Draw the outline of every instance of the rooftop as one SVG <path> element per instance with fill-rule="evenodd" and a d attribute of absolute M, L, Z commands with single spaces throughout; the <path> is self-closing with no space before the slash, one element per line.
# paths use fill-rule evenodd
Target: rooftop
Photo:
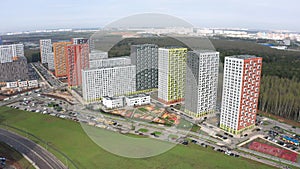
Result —
<path fill-rule="evenodd" d="M 131 99 L 134 98 L 142 97 L 151 96 L 147 94 L 136 94 L 138 95 L 126 96 L 126 97 Z"/>
<path fill-rule="evenodd" d="M 227 56 L 231 58 L 244 59 L 248 59 L 255 58 L 259 58 L 259 57 L 252 55 L 236 55 L 232 56 Z"/>

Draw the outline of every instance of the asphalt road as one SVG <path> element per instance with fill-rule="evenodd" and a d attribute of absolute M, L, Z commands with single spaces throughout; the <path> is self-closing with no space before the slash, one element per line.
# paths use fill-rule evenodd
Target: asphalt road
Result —
<path fill-rule="evenodd" d="M 37 167 L 41 169 L 64 169 L 68 168 L 52 154 L 40 146 L 24 137 L 3 129 L 0 129 L 0 141 L 1 141 L 11 146 L 17 151 L 27 156 L 30 160 L 34 162 Z"/>

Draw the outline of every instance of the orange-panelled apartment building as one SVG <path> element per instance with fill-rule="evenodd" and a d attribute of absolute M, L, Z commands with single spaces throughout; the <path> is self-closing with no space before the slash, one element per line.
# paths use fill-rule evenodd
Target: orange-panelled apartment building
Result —
<path fill-rule="evenodd" d="M 71 87 L 76 87 L 81 85 L 82 83 L 82 74 L 81 70 L 84 69 L 89 68 L 89 46 L 86 42 L 86 44 L 79 44 L 69 45 L 65 46 L 66 55 L 67 61 L 67 68 L 68 86 Z"/>
<path fill-rule="evenodd" d="M 57 43 L 53 43 L 54 59 L 55 76 L 58 77 L 66 77 L 67 75 L 67 61 L 65 47 L 72 44 L 72 42 L 55 42 Z"/>
<path fill-rule="evenodd" d="M 235 134 L 239 134 L 245 130 L 254 126 L 255 126 L 259 95 L 262 67 L 262 58 L 254 56 L 246 55 L 235 56 L 225 57 L 223 87 L 222 104 L 221 111 L 220 124 L 220 128 L 231 133 Z"/>

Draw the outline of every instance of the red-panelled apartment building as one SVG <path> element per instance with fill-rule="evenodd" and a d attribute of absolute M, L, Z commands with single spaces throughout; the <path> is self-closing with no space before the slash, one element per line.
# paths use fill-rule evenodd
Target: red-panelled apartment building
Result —
<path fill-rule="evenodd" d="M 74 44 L 65 46 L 66 55 L 67 63 L 67 68 L 68 86 L 71 87 L 76 87 L 81 86 L 82 82 L 82 69 L 90 68 L 89 67 L 89 46 L 86 42 L 85 44 Z"/>
<path fill-rule="evenodd" d="M 235 56 L 225 57 L 224 68 L 223 89 L 222 102 L 220 122 L 220 128 L 231 133 L 235 134 L 239 134 L 245 130 L 254 126 L 256 121 L 256 116 L 258 107 L 258 103 L 260 87 L 261 76 L 262 68 L 262 58 L 254 56 L 246 55 Z"/>

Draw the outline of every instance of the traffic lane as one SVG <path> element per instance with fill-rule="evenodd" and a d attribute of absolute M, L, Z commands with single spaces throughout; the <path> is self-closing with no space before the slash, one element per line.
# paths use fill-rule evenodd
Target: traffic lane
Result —
<path fill-rule="evenodd" d="M 64 169 L 66 168 L 58 159 L 41 147 L 35 143 L 23 137 L 5 130 L 4 129 L 0 129 L 0 140 L 15 148 L 18 151 L 23 154 L 24 154 L 34 162 L 39 168 L 52 169 Z"/>
<path fill-rule="evenodd" d="M 12 133 L 11 138 L 12 138 L 19 141 L 25 145 L 32 149 L 32 151 L 37 152 L 38 152 L 41 157 L 42 157 L 54 167 L 56 168 L 62 166 L 61 162 L 58 160 L 57 160 L 55 156 L 54 156 L 50 153 L 38 145 L 31 141 L 22 137 Z"/>

